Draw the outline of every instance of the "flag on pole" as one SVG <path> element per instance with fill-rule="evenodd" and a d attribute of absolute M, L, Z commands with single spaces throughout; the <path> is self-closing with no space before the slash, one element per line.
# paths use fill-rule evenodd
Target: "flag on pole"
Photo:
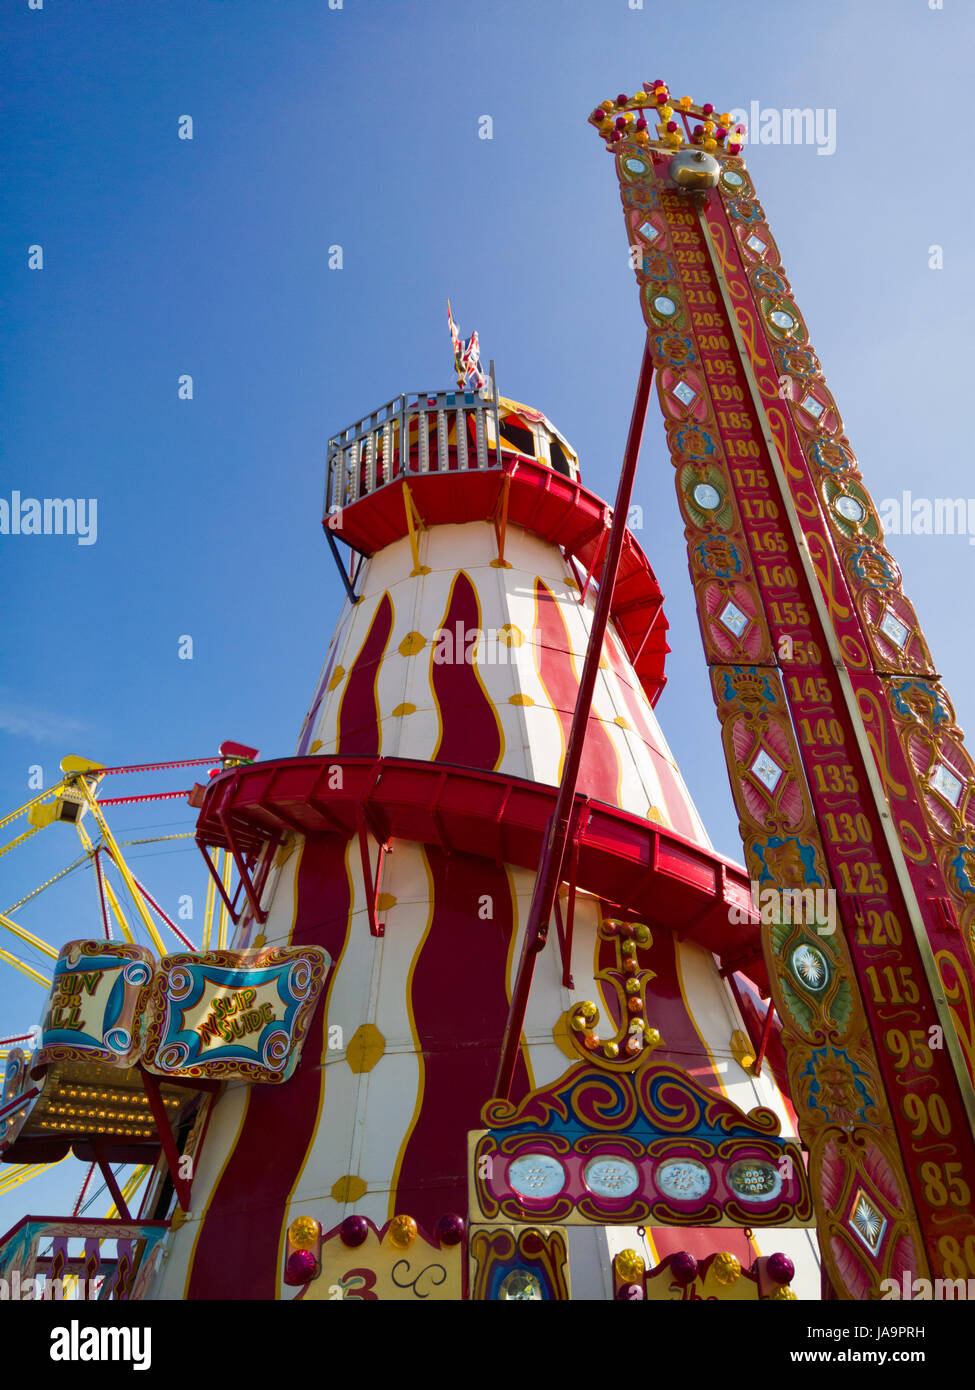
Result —
<path fill-rule="evenodd" d="M 480 353 L 478 336 L 476 330 L 472 332 L 470 339 L 465 343 L 452 317 L 449 298 L 447 302 L 448 314 L 448 324 L 451 336 L 458 387 L 467 387 L 482 391 L 486 383 L 486 378 L 480 368 Z"/>
<path fill-rule="evenodd" d="M 480 355 L 478 335 L 475 329 L 472 333 L 463 356 L 466 377 L 475 390 L 482 390 L 486 383 L 486 378 L 480 369 Z"/>

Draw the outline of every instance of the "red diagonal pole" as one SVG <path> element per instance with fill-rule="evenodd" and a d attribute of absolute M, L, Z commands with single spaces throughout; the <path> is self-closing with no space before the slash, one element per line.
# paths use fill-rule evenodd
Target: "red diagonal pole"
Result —
<path fill-rule="evenodd" d="M 505 1098 L 509 1096 L 537 955 L 544 947 L 562 871 L 581 757 L 623 543 L 632 490 L 648 405 L 653 368 L 648 340 L 644 351 L 594 615 L 555 808 L 548 823 L 545 847 L 536 877 L 532 901 L 503 1041 L 494 1095 Z"/>

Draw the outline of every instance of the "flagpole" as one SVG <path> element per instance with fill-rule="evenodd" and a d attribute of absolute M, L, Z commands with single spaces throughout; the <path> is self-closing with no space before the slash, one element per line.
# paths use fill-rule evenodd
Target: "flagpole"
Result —
<path fill-rule="evenodd" d="M 495 366 L 494 359 L 490 359 L 489 368 L 489 375 L 492 389 L 494 422 L 495 426 L 497 467 L 502 467 L 500 441 L 500 428 L 498 396 L 495 375 Z"/>

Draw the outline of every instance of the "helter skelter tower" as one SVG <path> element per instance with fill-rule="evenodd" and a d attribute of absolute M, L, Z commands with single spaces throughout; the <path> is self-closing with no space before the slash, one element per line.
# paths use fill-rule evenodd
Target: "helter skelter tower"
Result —
<path fill-rule="evenodd" d="M 818 1297 L 819 1272 L 799 1149 L 775 1149 L 770 1133 L 795 1134 L 776 1030 L 761 1028 L 765 970 L 744 871 L 714 853 L 652 711 L 663 685 L 667 627 L 655 575 L 631 533 L 626 531 L 580 770 L 561 892 L 519 1029 L 510 1090 L 513 1103 L 558 1081 L 594 1046 L 609 1065 L 637 1066 L 653 1052 L 660 1125 L 697 1116 L 699 1137 L 657 1135 L 656 1200 L 677 1210 L 677 1223 L 619 1219 L 633 1204 L 619 1160 L 573 1167 L 574 1202 L 595 1204 L 586 1230 L 558 1233 L 561 1195 L 574 1138 L 546 1133 L 518 1164 L 497 1164 L 513 1205 L 526 1198 L 521 1227 L 498 1220 L 476 1240 L 468 1226 L 468 1137 L 491 1099 L 532 892 L 570 733 L 610 521 L 609 508 L 581 484 L 575 451 L 541 413 L 508 399 L 462 390 L 400 397 L 330 441 L 325 530 L 354 554 L 347 599 L 294 757 L 238 768 L 211 781 L 201 807 L 198 840 L 234 854 L 248 899 L 234 947 L 319 947 L 329 958 L 325 989 L 294 1074 L 280 1086 L 227 1084 L 197 1125 L 190 1211 L 177 1215 L 149 1297 L 268 1298 L 296 1296 L 292 1268 L 321 1266 L 300 1297 L 438 1298 L 565 1295 L 601 1298 L 659 1265 L 660 1296 L 782 1296 L 794 1264 L 799 1294 Z M 738 1194 L 755 1216 L 722 1222 L 701 1155 L 725 1148 L 729 1204 Z M 632 1137 L 605 1133 L 618 1154 L 645 1153 Z M 600 1043 L 587 1004 L 598 1000 L 605 1019 Z M 608 1096 L 595 1077 L 597 1127 Z M 492 1113 L 502 1129 L 513 1122 L 502 1101 Z"/>
<path fill-rule="evenodd" d="M 751 878 L 774 888 L 832 887 L 837 897 L 838 931 L 821 935 L 779 922 L 763 927 L 763 944 L 788 1060 L 790 1088 L 808 1154 L 825 1272 L 839 1297 L 876 1297 L 883 1278 L 975 1276 L 975 1149 L 973 1135 L 975 856 L 973 766 L 863 482 L 728 118 L 654 83 L 597 107 L 590 117 L 614 157 L 687 539 L 690 571 Z"/>

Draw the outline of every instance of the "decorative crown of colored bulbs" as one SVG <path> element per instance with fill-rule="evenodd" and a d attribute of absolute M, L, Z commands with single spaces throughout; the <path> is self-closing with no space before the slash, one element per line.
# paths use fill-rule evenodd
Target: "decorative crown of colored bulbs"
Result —
<path fill-rule="evenodd" d="M 612 153 L 621 141 L 628 137 L 637 145 L 677 149 L 686 144 L 698 146 L 709 153 L 740 154 L 746 130 L 740 125 L 732 127 L 730 113 L 716 114 L 712 103 L 696 104 L 686 95 L 674 102 L 664 81 L 657 80 L 652 83 L 643 83 L 643 90 L 631 97 L 620 93 L 615 100 L 605 100 L 591 113 L 589 120 L 605 139 L 607 147 Z"/>

